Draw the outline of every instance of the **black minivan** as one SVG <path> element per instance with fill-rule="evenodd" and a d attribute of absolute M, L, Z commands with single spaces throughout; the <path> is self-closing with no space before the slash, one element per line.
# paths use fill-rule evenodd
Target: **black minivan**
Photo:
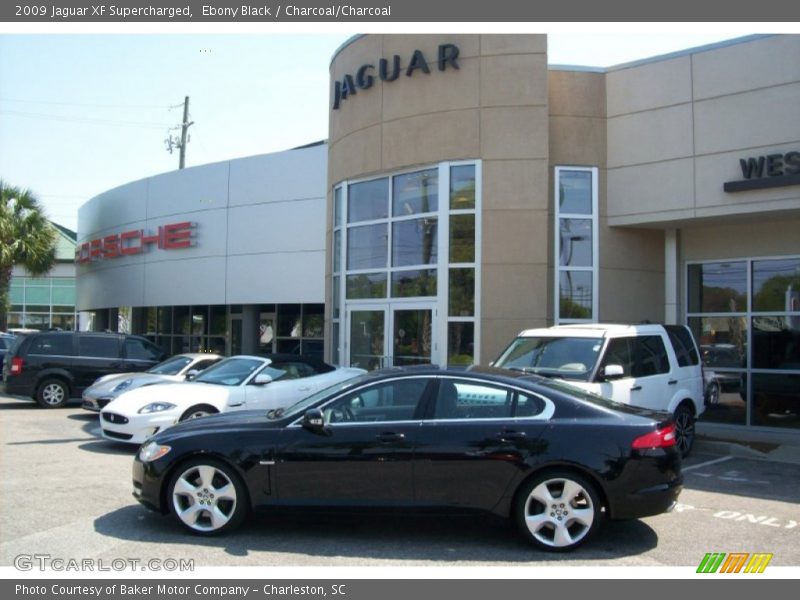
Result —
<path fill-rule="evenodd" d="M 168 357 L 161 349 L 145 338 L 126 334 L 91 332 L 58 332 L 54 331 L 31 334 L 17 339 L 6 355 L 3 367 L 3 387 L 6 394 L 32 397 L 44 408 L 64 407 L 71 397 L 77 397 L 99 377 L 113 373 L 141 371 L 146 370 Z"/>

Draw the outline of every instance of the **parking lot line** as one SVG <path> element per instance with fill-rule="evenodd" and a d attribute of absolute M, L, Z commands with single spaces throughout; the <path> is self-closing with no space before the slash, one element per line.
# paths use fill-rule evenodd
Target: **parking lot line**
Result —
<path fill-rule="evenodd" d="M 723 462 L 730 460 L 734 457 L 731 456 L 727 456 L 687 467 L 682 468 L 683 473 L 684 472 L 696 469 Z"/>

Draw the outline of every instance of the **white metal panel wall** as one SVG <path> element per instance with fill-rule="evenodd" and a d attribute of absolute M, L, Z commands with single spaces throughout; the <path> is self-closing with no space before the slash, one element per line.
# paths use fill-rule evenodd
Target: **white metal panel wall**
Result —
<path fill-rule="evenodd" d="M 156 233 L 159 226 L 187 221 L 195 223 L 193 248 L 165 250 L 151 246 L 142 254 L 97 261 L 78 267 L 77 299 L 78 311 L 123 306 L 146 306 L 195 304 L 324 303 L 325 221 L 327 146 L 322 146 L 246 158 L 171 172 L 121 186 L 91 199 L 79 210 L 78 243 L 142 228 L 146 235 Z"/>

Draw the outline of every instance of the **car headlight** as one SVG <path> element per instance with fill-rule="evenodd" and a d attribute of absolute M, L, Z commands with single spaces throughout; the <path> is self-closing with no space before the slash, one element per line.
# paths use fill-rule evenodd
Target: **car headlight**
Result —
<path fill-rule="evenodd" d="M 149 414 L 169 410 L 176 407 L 174 404 L 166 402 L 153 402 L 148 404 L 137 411 L 140 414 Z"/>
<path fill-rule="evenodd" d="M 171 446 L 161 445 L 153 441 L 142 446 L 139 452 L 139 459 L 143 462 L 152 462 L 164 456 L 171 451 Z"/>
<path fill-rule="evenodd" d="M 133 380 L 131 379 L 126 379 L 115 386 L 112 390 L 112 392 L 118 392 L 122 391 L 126 389 L 131 385 Z"/>

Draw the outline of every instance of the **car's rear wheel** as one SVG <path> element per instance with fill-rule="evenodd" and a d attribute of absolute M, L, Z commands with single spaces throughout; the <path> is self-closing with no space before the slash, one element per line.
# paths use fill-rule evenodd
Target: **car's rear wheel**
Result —
<path fill-rule="evenodd" d="M 37 403 L 44 408 L 59 408 L 65 406 L 69 399 L 69 387 L 65 382 L 59 379 L 47 379 L 41 383 L 37 389 L 36 396 Z"/>
<path fill-rule="evenodd" d="M 573 550 L 587 541 L 598 527 L 603 515 L 601 504 L 594 485 L 582 476 L 568 472 L 548 472 L 532 479 L 521 491 L 515 503 L 515 519 L 524 536 L 537 547 L 544 550 L 558 552 Z"/>
<path fill-rule="evenodd" d="M 204 458 L 193 460 L 180 467 L 170 481 L 168 492 L 171 509 L 176 518 L 181 525 L 194 533 L 209 535 L 221 534 L 234 528 L 241 523 L 246 514 L 246 490 L 232 467 L 214 459 Z"/>
<path fill-rule="evenodd" d="M 695 418 L 691 409 L 684 403 L 679 406 L 675 411 L 674 415 L 676 444 L 683 458 L 688 456 L 693 446 L 695 435 Z"/>

